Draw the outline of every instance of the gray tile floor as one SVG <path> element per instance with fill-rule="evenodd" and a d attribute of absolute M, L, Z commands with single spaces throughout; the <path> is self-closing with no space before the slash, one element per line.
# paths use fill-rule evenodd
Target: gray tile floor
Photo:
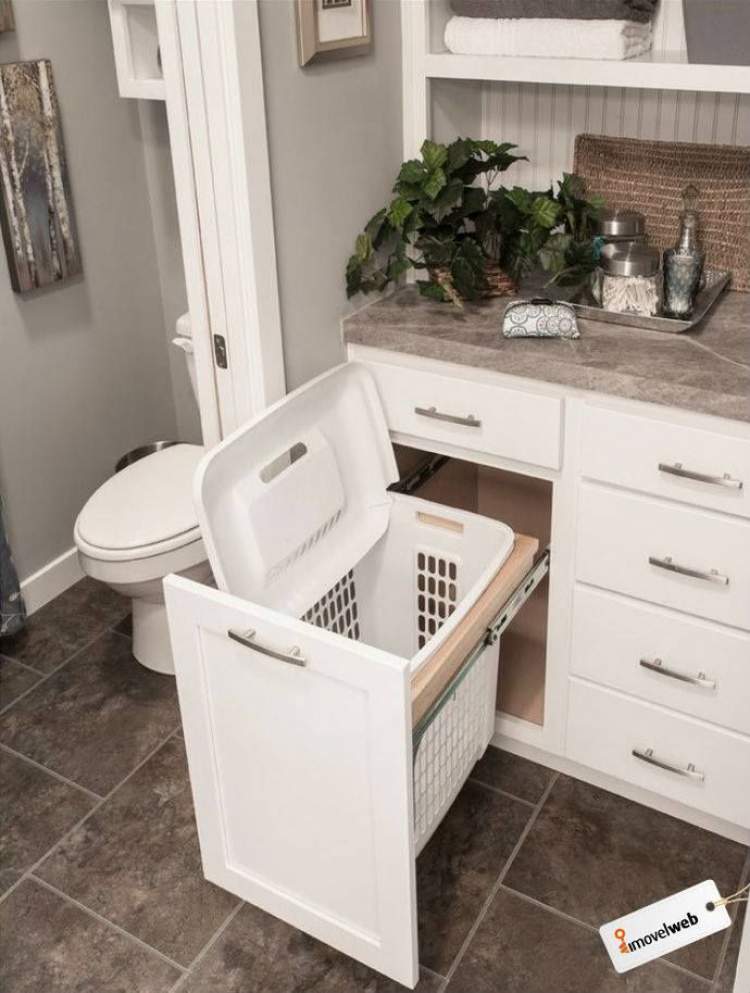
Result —
<path fill-rule="evenodd" d="M 140 667 L 131 656 L 126 602 L 103 586 L 85 579 L 31 618 L 27 634 L 0 644 L 0 985 L 2 993 L 393 993 L 402 988 L 290 927 L 243 903 L 202 879 L 174 682 Z M 602 922 L 710 876 L 724 893 L 737 889 L 750 875 L 748 851 L 739 845 L 524 760 L 490 749 L 418 861 L 421 993 L 730 993 L 738 946 L 738 926 L 620 978 L 613 972 L 595 929 Z"/>

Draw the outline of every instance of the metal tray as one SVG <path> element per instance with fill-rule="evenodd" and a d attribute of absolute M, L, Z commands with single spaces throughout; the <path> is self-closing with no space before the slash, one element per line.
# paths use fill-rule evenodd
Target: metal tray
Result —
<path fill-rule="evenodd" d="M 632 314 L 607 311 L 595 303 L 588 288 L 581 290 L 568 301 L 574 308 L 581 318 L 620 325 L 671 333 L 681 333 L 694 327 L 704 318 L 720 297 L 730 282 L 731 273 L 724 270 L 705 270 L 704 283 L 696 298 L 694 310 L 690 319 L 684 319 L 665 317 L 650 317 Z"/>

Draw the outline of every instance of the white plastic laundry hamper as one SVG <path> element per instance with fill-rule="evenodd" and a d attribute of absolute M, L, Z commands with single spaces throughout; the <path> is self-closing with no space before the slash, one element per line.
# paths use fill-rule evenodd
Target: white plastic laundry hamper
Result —
<path fill-rule="evenodd" d="M 463 625 L 514 549 L 514 533 L 505 524 L 387 490 L 399 477 L 376 385 L 364 367 L 348 363 L 308 384 L 232 435 L 204 458 L 194 486 L 200 521 L 218 592 L 171 576 L 165 585 L 180 699 L 204 866 L 208 878 L 410 986 L 417 981 L 414 858 L 429 838 L 489 742 L 494 729 L 498 646 L 482 645 L 446 695 L 435 689 L 412 720 L 412 685 L 452 643 L 461 641 Z"/>

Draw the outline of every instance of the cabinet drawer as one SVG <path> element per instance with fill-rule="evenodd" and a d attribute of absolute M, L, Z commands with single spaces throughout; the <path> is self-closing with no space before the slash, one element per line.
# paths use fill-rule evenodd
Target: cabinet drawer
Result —
<path fill-rule="evenodd" d="M 557 470 L 561 463 L 561 399 L 463 380 L 452 375 L 444 375 L 379 363 L 367 363 L 376 380 L 389 428 L 396 432 Z"/>
<path fill-rule="evenodd" d="M 582 445 L 582 473 L 587 477 L 720 511 L 750 517 L 750 440 L 588 406 L 585 415 Z"/>
<path fill-rule="evenodd" d="M 720 730 L 640 701 L 573 679 L 570 686 L 567 744 L 567 754 L 570 759 L 697 809 L 703 810 L 742 826 L 750 826 L 750 739 L 727 731 Z M 659 762 L 671 768 L 662 768 L 650 762 Z M 649 759 L 635 757 L 634 750 Z"/>
<path fill-rule="evenodd" d="M 576 675 L 722 726 L 750 735 L 750 635 L 600 591 L 579 587 L 575 591 L 571 671 Z"/>
<path fill-rule="evenodd" d="M 581 581 L 700 616 L 750 630 L 750 522 L 584 483 L 580 486 L 577 524 L 576 576 Z"/>

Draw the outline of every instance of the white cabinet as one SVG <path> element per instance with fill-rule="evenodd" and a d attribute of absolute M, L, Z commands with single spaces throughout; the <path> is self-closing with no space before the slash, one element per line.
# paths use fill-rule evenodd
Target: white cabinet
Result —
<path fill-rule="evenodd" d="M 577 521 L 576 576 L 580 581 L 692 614 L 750 630 L 750 522 L 582 482 L 580 486 Z"/>
<path fill-rule="evenodd" d="M 599 406 L 587 405 L 582 441 L 581 472 L 587 478 L 726 513 L 750 517 L 750 439 L 607 409 Z"/>
<path fill-rule="evenodd" d="M 205 878 L 412 988 L 418 979 L 414 847 L 412 835 L 412 737 L 409 662 L 182 578 L 169 577 L 165 582 L 180 700 Z M 228 633 L 254 631 L 258 644 L 278 656 L 295 647 L 306 665 L 294 665 L 239 644 Z"/>
<path fill-rule="evenodd" d="M 560 398 L 493 384 L 486 384 L 452 374 L 445 374 L 392 364 L 368 362 L 368 368 L 374 376 L 391 431 L 398 435 L 417 439 L 425 446 L 431 441 L 478 453 L 483 453 L 557 470 L 561 463 L 562 402 Z"/>
<path fill-rule="evenodd" d="M 571 670 L 573 674 L 675 710 L 750 735 L 750 634 L 604 591 L 578 586 L 574 596 L 574 617 L 571 653 Z"/>
<path fill-rule="evenodd" d="M 750 825 L 750 738 L 722 730 L 653 705 L 573 678 L 571 682 L 568 724 L 568 756 L 575 761 L 684 804 L 737 824 Z"/>

